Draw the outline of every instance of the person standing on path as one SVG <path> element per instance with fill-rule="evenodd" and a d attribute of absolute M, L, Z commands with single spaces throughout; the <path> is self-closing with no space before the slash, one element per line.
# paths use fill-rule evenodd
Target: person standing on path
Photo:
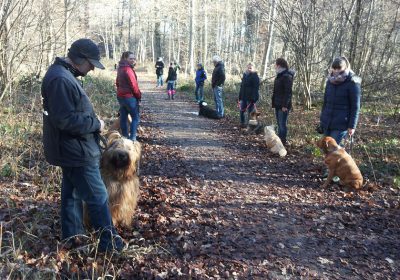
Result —
<path fill-rule="evenodd" d="M 292 107 L 292 89 L 294 76 L 295 72 L 293 70 L 289 70 L 289 66 L 286 60 L 282 58 L 278 58 L 275 62 L 276 77 L 274 81 L 273 93 L 272 98 L 272 106 L 275 110 L 275 114 L 278 128 L 278 135 L 283 144 L 287 146 L 287 127 L 289 112 Z"/>
<path fill-rule="evenodd" d="M 104 70 L 104 66 L 100 63 L 100 53 L 96 44 L 88 39 L 80 39 L 72 43 L 66 58 L 56 58 L 54 63 L 50 66 L 45 75 L 42 83 L 41 92 L 43 99 L 43 142 L 45 158 L 52 165 L 60 166 L 62 170 L 61 201 L 61 221 L 62 239 L 66 241 L 69 248 L 80 246 L 79 236 L 84 235 L 85 231 L 83 225 L 83 202 L 86 203 L 91 224 L 98 234 L 99 242 L 98 251 L 123 250 L 124 246 L 123 240 L 117 233 L 112 222 L 108 201 L 108 193 L 100 175 L 99 164 L 100 155 L 99 134 L 104 128 L 104 121 L 98 118 L 89 99 L 77 77 L 84 76 L 96 67 Z"/>
<path fill-rule="evenodd" d="M 122 54 L 118 69 L 116 81 L 117 93 L 117 98 L 120 105 L 120 124 L 122 135 L 127 138 L 133 141 L 136 141 L 137 129 L 140 119 L 139 109 L 139 105 L 141 100 L 141 92 L 138 86 L 137 77 L 134 68 L 136 61 L 133 52 L 127 51 Z M 130 115 L 132 120 L 130 124 L 130 130 L 128 133 L 128 115 Z"/>
<path fill-rule="evenodd" d="M 212 80 L 211 84 L 213 91 L 214 98 L 216 109 L 217 115 L 219 118 L 223 118 L 224 116 L 223 91 L 223 86 L 226 78 L 224 64 L 220 56 L 216 55 L 213 58 L 214 69 L 212 75 Z"/>
<path fill-rule="evenodd" d="M 331 66 L 331 71 L 327 79 L 324 97 L 324 101 L 320 117 L 320 126 L 322 127 L 324 135 L 334 138 L 339 145 L 344 138 L 348 135 L 351 136 L 354 134 L 358 121 L 360 108 L 361 90 L 361 78 L 357 76 L 350 68 L 350 64 L 346 57 L 341 56 L 334 59 Z"/>
<path fill-rule="evenodd" d="M 157 87 L 162 87 L 163 83 L 163 71 L 165 66 L 163 61 L 162 57 L 159 57 L 155 65 L 157 78 Z"/>
<path fill-rule="evenodd" d="M 168 72 L 168 76 L 166 80 L 167 84 L 167 93 L 168 95 L 167 99 L 174 99 L 175 92 L 176 92 L 174 87 L 177 78 L 177 74 L 173 64 L 171 61 L 170 66 Z"/>
<path fill-rule="evenodd" d="M 207 75 L 202 64 L 198 63 L 197 66 L 195 81 L 196 85 L 195 92 L 196 103 L 197 101 L 198 103 L 204 100 L 204 83 L 207 78 Z"/>
<path fill-rule="evenodd" d="M 240 124 L 241 128 L 245 128 L 247 125 L 245 116 L 246 110 L 249 114 L 255 110 L 255 104 L 259 98 L 259 90 L 260 82 L 259 77 L 256 71 L 254 63 L 250 62 L 247 66 L 247 70 L 244 72 L 240 88 L 239 96 L 238 101 L 239 99 L 240 115 Z"/>

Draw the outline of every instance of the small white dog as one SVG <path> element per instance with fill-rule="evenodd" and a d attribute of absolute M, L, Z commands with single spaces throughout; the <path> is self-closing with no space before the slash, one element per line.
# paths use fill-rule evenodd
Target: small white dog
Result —
<path fill-rule="evenodd" d="M 271 152 L 279 154 L 281 157 L 285 157 L 287 154 L 287 152 L 280 139 L 276 134 L 274 129 L 274 125 L 269 125 L 271 126 L 265 126 L 264 131 L 264 136 L 266 143 L 267 147 L 269 148 Z"/>

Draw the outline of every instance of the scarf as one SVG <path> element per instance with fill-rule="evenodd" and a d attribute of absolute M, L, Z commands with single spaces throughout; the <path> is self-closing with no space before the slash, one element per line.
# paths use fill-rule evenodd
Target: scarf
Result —
<path fill-rule="evenodd" d="M 350 73 L 350 70 L 348 69 L 345 70 L 339 73 L 335 74 L 332 72 L 328 77 L 328 81 L 329 79 L 330 83 L 335 84 L 335 85 L 343 83 L 348 77 Z"/>

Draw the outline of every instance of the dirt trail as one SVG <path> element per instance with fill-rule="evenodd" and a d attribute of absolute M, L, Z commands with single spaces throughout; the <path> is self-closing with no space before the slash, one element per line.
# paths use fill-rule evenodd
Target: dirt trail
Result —
<path fill-rule="evenodd" d="M 143 82 L 141 86 L 144 93 L 142 110 L 143 118 L 141 124 L 145 132 L 142 136 L 144 154 L 142 168 L 143 195 L 136 223 L 140 233 L 149 242 L 160 245 L 166 252 L 153 255 L 132 267 L 136 276 L 157 276 L 162 278 L 233 279 L 399 279 L 400 245 L 399 209 L 393 201 L 386 199 L 387 192 L 379 191 L 352 195 L 343 191 L 337 186 L 322 191 L 319 175 L 320 165 L 289 147 L 289 155 L 284 160 L 269 153 L 260 137 L 242 135 L 235 126 L 236 119 L 210 120 L 198 116 L 196 103 L 188 101 L 189 94 L 178 93 L 175 100 L 165 100 L 167 93 L 158 89 L 150 82 Z"/>

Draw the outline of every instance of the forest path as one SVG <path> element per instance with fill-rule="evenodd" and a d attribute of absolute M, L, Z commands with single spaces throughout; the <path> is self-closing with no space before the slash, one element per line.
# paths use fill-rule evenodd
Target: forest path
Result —
<path fill-rule="evenodd" d="M 261 137 L 243 135 L 230 119 L 214 120 L 198 117 L 198 104 L 187 99 L 194 99 L 192 94 L 178 92 L 174 100 L 166 100 L 165 86 L 159 90 L 152 81 L 143 81 L 141 85 L 143 96 L 141 126 L 145 129 L 143 135 L 142 186 L 143 192 L 136 225 L 145 239 L 153 240 L 169 253 L 151 257 L 152 274 L 163 271 L 168 277 L 197 278 L 297 279 L 301 277 L 323 279 L 396 279 L 399 268 L 400 252 L 399 243 L 400 231 L 395 217 L 399 214 L 398 210 L 388 211 L 367 193 L 362 196 L 345 193 L 337 185 L 327 190 L 321 189 L 319 175 L 321 164 L 314 164 L 310 158 L 290 149 L 287 157 L 279 158 L 268 151 Z"/>

